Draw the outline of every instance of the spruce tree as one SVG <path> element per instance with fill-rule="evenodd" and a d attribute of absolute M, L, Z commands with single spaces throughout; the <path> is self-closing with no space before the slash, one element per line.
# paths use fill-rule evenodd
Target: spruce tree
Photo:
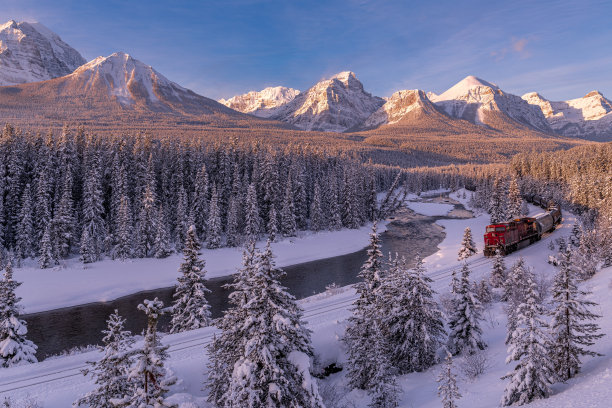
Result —
<path fill-rule="evenodd" d="M 127 198 L 124 194 L 120 199 L 120 203 L 118 211 L 117 229 L 116 236 L 116 244 L 114 250 L 114 257 L 123 260 L 132 257 L 132 221 L 129 203 Z"/>
<path fill-rule="evenodd" d="M 172 407 L 164 400 L 170 386 L 176 383 L 176 378 L 169 375 L 164 363 L 168 356 L 167 352 L 168 346 L 162 346 L 157 335 L 157 325 L 159 317 L 164 313 L 163 303 L 156 298 L 152 300 L 144 300 L 142 304 L 138 305 L 138 309 L 144 312 L 147 317 L 147 328 L 146 328 L 143 348 L 134 351 L 134 363 L 129 371 L 128 380 L 132 385 L 131 390 L 123 398 L 111 400 L 112 404 L 119 407 L 134 408 L 161 408 Z"/>
<path fill-rule="evenodd" d="M 253 408 L 265 406 L 282 406 L 322 408 L 323 404 L 315 387 L 305 387 L 314 380 L 303 376 L 310 376 L 307 369 L 300 369 L 296 363 L 313 356 L 310 341 L 310 333 L 302 319 L 302 312 L 295 300 L 278 281 L 283 273 L 275 267 L 269 241 L 263 253 L 258 254 L 254 266 L 245 277 L 249 281 L 246 286 L 250 294 L 248 302 L 242 304 L 244 320 L 238 320 L 239 327 L 234 329 L 242 333 L 243 338 L 237 351 L 238 360 L 232 365 L 232 375 L 223 399 L 223 407 L 232 408 Z"/>
<path fill-rule="evenodd" d="M 594 344 L 597 339 L 603 337 L 598 326 L 594 321 L 601 317 L 588 310 L 598 304 L 585 298 L 591 293 L 579 289 L 577 285 L 580 271 L 573 267 L 571 260 L 571 251 L 569 247 L 561 256 L 558 273 L 555 277 L 552 293 L 552 304 L 554 309 L 551 327 L 551 339 L 549 351 L 550 358 L 554 365 L 555 371 L 560 380 L 565 381 L 573 377 L 580 372 L 581 362 L 581 356 L 597 356 L 601 355 L 586 348 Z"/>
<path fill-rule="evenodd" d="M 513 219 L 523 217 L 523 201 L 518 183 L 516 178 L 512 178 L 510 182 L 508 194 L 507 211 L 507 218 Z"/>
<path fill-rule="evenodd" d="M 170 333 L 176 333 L 208 326 L 210 323 L 210 306 L 206 298 L 206 294 L 210 292 L 204 285 L 205 268 L 205 262 L 199 258 L 201 248 L 196 233 L 196 228 L 192 225 L 188 229 L 183 251 L 184 260 L 179 269 L 180 274 L 174 295 Z"/>
<path fill-rule="evenodd" d="M 372 397 L 371 403 L 367 406 L 371 408 L 396 408 L 400 405 L 398 396 L 400 391 L 391 365 L 388 358 L 388 351 L 389 345 L 384 332 L 381 328 L 382 323 L 374 322 L 373 332 L 375 333 L 373 340 L 375 342 L 373 347 L 374 355 L 371 357 L 374 362 L 373 370 L 370 381 L 372 385 L 369 393 Z"/>
<path fill-rule="evenodd" d="M 128 371 L 131 365 L 131 355 L 129 351 L 134 342 L 131 332 L 124 330 L 125 321 L 116 310 L 109 317 L 107 321 L 107 329 L 102 332 L 104 336 L 102 340 L 104 346 L 98 348 L 104 354 L 99 361 L 89 362 L 90 368 L 82 370 L 83 375 L 91 375 L 97 387 L 77 400 L 73 405 L 78 406 L 87 406 L 93 408 L 105 408 L 113 406 L 111 400 L 120 399 L 131 392 L 131 385 L 128 379 Z"/>
<path fill-rule="evenodd" d="M 348 373 L 349 385 L 354 388 L 365 389 L 370 389 L 372 385 L 370 373 L 374 371 L 374 362 L 371 357 L 374 353 L 372 349 L 374 345 L 373 341 L 376 334 L 372 329 L 373 317 L 376 311 L 376 297 L 375 290 L 381 285 L 382 261 L 381 243 L 377 230 L 377 224 L 374 223 L 370 238 L 367 252 L 368 258 L 360 270 L 359 276 L 361 280 L 355 286 L 358 297 L 354 304 L 352 315 L 349 319 L 344 338 L 348 350 Z"/>
<path fill-rule="evenodd" d="M 398 262 L 397 258 L 390 262 L 391 266 L 383 276 L 383 283 L 377 290 L 377 314 L 381 316 L 381 325 L 389 339 L 387 343 L 389 364 L 401 374 L 417 371 L 423 371 L 435 364 L 437 351 L 442 344 L 445 336 L 443 316 L 439 306 L 434 298 L 435 293 L 431 287 L 432 279 L 426 276 L 426 270 L 421 259 L 417 256 L 415 268 L 409 271 L 404 260 Z"/>
<path fill-rule="evenodd" d="M 192 205 L 191 209 L 193 214 L 194 222 L 196 226 L 198 236 L 205 240 L 206 237 L 206 228 L 208 213 L 209 212 L 208 207 L 209 201 L 208 197 L 209 183 L 209 177 L 205 165 L 202 165 L 198 170 L 195 181 Z"/>
<path fill-rule="evenodd" d="M 221 219 L 219 205 L 219 196 L 218 192 L 217 187 L 213 185 L 212 190 L 212 194 L 210 202 L 209 211 L 209 215 L 207 223 L 207 230 L 206 234 L 207 238 L 206 244 L 207 248 L 212 249 L 219 248 L 221 239 Z"/>
<path fill-rule="evenodd" d="M 506 309 L 507 317 L 507 337 L 505 343 L 508 344 L 511 342 L 511 337 L 516 327 L 517 321 L 517 314 L 518 306 L 526 300 L 527 287 L 526 284 L 529 278 L 533 280 L 532 273 L 526 265 L 523 258 L 521 256 L 512 267 L 504 285 L 504 292 L 502 300 L 507 301 Z"/>
<path fill-rule="evenodd" d="M 22 298 L 17 297 L 15 291 L 21 284 L 13 279 L 12 263 L 9 261 L 6 266 L 3 278 L 0 282 L 0 367 L 10 367 L 37 362 L 35 355 L 37 349 L 36 345 L 26 338 L 27 330 L 27 323 L 19 318 L 20 307 L 18 304 Z"/>
<path fill-rule="evenodd" d="M 491 285 L 495 288 L 499 288 L 503 287 L 506 281 L 506 277 L 507 273 L 505 265 L 504 258 L 499 249 L 496 252 L 491 273 L 490 280 Z"/>
<path fill-rule="evenodd" d="M 507 219 L 506 208 L 507 199 L 506 192 L 503 181 L 499 178 L 497 178 L 494 183 L 489 205 L 490 221 L 491 224 L 497 224 L 506 220 Z"/>
<path fill-rule="evenodd" d="M 248 241 L 252 240 L 257 241 L 261 227 L 260 224 L 260 219 L 259 210 L 257 202 L 257 197 L 255 185 L 251 183 L 248 188 L 246 199 L 245 229 L 244 233 Z M 271 208 L 273 205 L 271 203 Z"/>
<path fill-rule="evenodd" d="M 325 228 L 325 218 L 322 207 L 322 202 L 321 191 L 319 182 L 317 181 L 315 185 L 314 191 L 314 195 L 311 203 L 310 214 L 311 219 L 310 228 L 313 231 L 319 231 Z"/>
<path fill-rule="evenodd" d="M 271 242 L 275 242 L 278 232 L 279 232 L 278 227 L 278 218 L 274 203 L 270 207 L 270 211 L 268 217 L 268 222 L 267 229 L 269 236 L 269 238 Z"/>
<path fill-rule="evenodd" d="M 83 208 L 81 244 L 80 251 L 82 263 L 89 263 L 97 261 L 101 259 L 104 249 L 104 240 L 106 236 L 106 231 L 103 218 L 104 210 L 103 205 L 101 172 L 99 155 L 98 152 L 92 152 L 87 164 L 89 166 L 84 184 L 83 199 Z"/>
<path fill-rule="evenodd" d="M 291 179 L 289 179 L 286 186 L 282 209 L 281 212 L 281 231 L 284 237 L 292 237 L 296 235 L 297 226 L 296 221 L 295 210 L 293 198 L 293 193 Z"/>
<path fill-rule="evenodd" d="M 472 286 L 469 280 L 470 270 L 467 264 L 463 264 L 460 285 L 453 301 L 454 309 L 449 319 L 448 323 L 450 331 L 448 342 L 448 348 L 454 355 L 462 353 L 472 354 L 487 347 L 482 338 L 482 329 L 480 328 L 481 312 L 481 307 L 480 303 L 472 291 Z"/>
<path fill-rule="evenodd" d="M 508 350 L 507 363 L 518 361 L 513 370 L 501 379 L 510 379 L 501 402 L 502 406 L 523 405 L 538 399 L 547 398 L 551 393 L 550 386 L 555 380 L 554 368 L 549 358 L 546 346 L 548 339 L 545 331 L 547 326 L 542 316 L 546 313 L 539 301 L 536 286 L 531 276 L 528 276 L 526 286 L 526 300 L 519 305 L 517 312 L 517 324 L 513 334 L 509 336 L 511 340 Z"/>
<path fill-rule="evenodd" d="M 73 182 L 71 172 L 66 172 L 62 187 L 62 194 L 58 206 L 55 211 L 52 224 L 55 238 L 54 246 L 56 247 L 55 253 L 61 258 L 65 258 L 69 256 L 73 246 L 77 242 L 76 231 L 76 219 L 74 207 L 73 192 Z"/>
<path fill-rule="evenodd" d="M 236 195 L 232 195 L 230 198 L 229 208 L 227 217 L 226 230 L 226 245 L 229 247 L 234 247 L 238 246 L 240 242 L 238 229 L 239 221 L 239 212 L 240 198 Z"/>
<path fill-rule="evenodd" d="M 17 228 L 17 240 L 15 248 L 15 252 L 18 258 L 21 259 L 32 257 L 34 253 L 34 245 L 33 241 L 34 235 L 32 203 L 31 189 L 29 183 L 25 188 L 22 197 L 19 224 Z"/>
<path fill-rule="evenodd" d="M 46 224 L 40 245 L 40 250 L 39 265 L 41 269 L 45 269 L 55 265 L 57 261 L 54 256 L 52 249 L 53 249 L 53 245 L 51 235 L 51 223 Z"/>
<path fill-rule="evenodd" d="M 477 249 L 472 237 L 471 228 L 467 226 L 464 231 L 464 234 L 460 249 L 458 253 L 458 260 L 464 260 L 477 253 Z"/>
<path fill-rule="evenodd" d="M 457 386 L 456 375 L 453 370 L 453 362 L 451 353 L 447 353 L 444 365 L 436 381 L 441 384 L 438 387 L 438 396 L 442 399 L 442 408 L 458 408 L 456 401 L 462 397 Z"/>
<path fill-rule="evenodd" d="M 156 229 L 155 234 L 154 240 L 151 248 L 153 252 L 152 254 L 154 257 L 159 259 L 168 257 L 172 252 L 170 248 L 168 233 L 164 215 L 164 210 L 161 206 L 157 212 L 157 218 L 154 225 Z"/>
<path fill-rule="evenodd" d="M 178 190 L 177 204 L 174 213 L 174 223 L 175 227 L 174 234 L 174 239 L 176 250 L 180 252 L 183 248 L 182 246 L 186 239 L 186 232 L 189 227 L 188 223 L 188 204 L 187 195 L 184 188 L 183 183 L 180 183 Z"/>
<path fill-rule="evenodd" d="M 137 256 L 142 258 L 154 255 L 155 251 L 155 243 L 158 236 L 160 227 L 158 224 L 159 215 L 156 206 L 154 189 L 152 185 L 147 184 L 141 199 L 140 210 L 138 217 L 137 237 L 138 241 L 136 252 Z"/>

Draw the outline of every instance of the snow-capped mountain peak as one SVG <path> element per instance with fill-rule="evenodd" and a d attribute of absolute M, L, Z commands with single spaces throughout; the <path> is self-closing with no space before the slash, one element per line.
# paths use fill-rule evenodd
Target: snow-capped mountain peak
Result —
<path fill-rule="evenodd" d="M 40 23 L 18 22 L 12 20 L 0 25 L 0 85 L 13 85 L 23 83 L 42 81 L 67 75 L 86 62 L 81 55 L 67 44 L 56 34 Z"/>
<path fill-rule="evenodd" d="M 362 124 L 370 115 L 386 102 L 381 98 L 373 96 L 364 90 L 363 85 L 352 71 L 344 71 L 327 79 L 320 81 L 305 92 L 301 93 L 292 101 L 280 107 L 271 117 L 291 124 L 303 130 L 311 130 L 341 132 Z"/>
<path fill-rule="evenodd" d="M 83 80 L 88 88 L 96 81 L 102 81 L 108 88 L 111 94 L 123 105 L 129 105 L 144 98 L 149 103 L 158 102 L 158 94 L 160 88 L 170 89 L 176 95 L 178 91 L 186 91 L 185 89 L 170 81 L 151 67 L 135 59 L 128 54 L 121 52 L 117 52 L 107 57 L 98 57 L 75 70 L 70 76 Z"/>
<path fill-rule="evenodd" d="M 393 93 L 391 97 L 387 99 L 384 105 L 382 106 L 367 119 L 364 124 L 364 128 L 372 128 L 380 126 L 384 124 L 393 124 L 398 122 L 404 118 L 410 113 L 419 113 L 417 112 L 432 113 L 435 108 L 425 92 L 417 89 L 418 90 L 403 90 Z"/>
<path fill-rule="evenodd" d="M 494 91 L 499 91 L 499 87 L 495 84 L 486 81 L 474 76 L 467 76 L 459 82 L 453 86 L 443 93 L 437 96 L 436 99 L 438 101 L 462 98 L 467 95 L 476 88 L 488 88 Z"/>
<path fill-rule="evenodd" d="M 468 76 L 440 95 L 432 95 L 431 99 L 440 108 L 449 115 L 456 118 L 464 119 L 479 125 L 492 125 L 494 121 L 496 127 L 505 122 L 517 122 L 539 131 L 550 132 L 549 126 L 540 109 L 536 109 L 520 97 L 504 92 L 495 84 L 473 76 Z"/>
<path fill-rule="evenodd" d="M 259 117 L 268 117 L 276 113 L 275 109 L 293 100 L 296 96 L 300 94 L 300 90 L 279 86 L 274 87 L 268 87 L 258 92 L 252 91 L 245 94 L 235 96 L 228 99 L 220 99 L 219 102 L 235 110 L 245 113 L 250 113 Z"/>
<path fill-rule="evenodd" d="M 608 140 L 612 135 L 612 102 L 604 97 L 599 91 L 593 91 L 588 93 L 584 97 L 563 101 L 550 101 L 535 92 L 525 94 L 522 98 L 531 105 L 540 109 L 543 114 L 546 118 L 551 128 L 556 132 L 566 136 L 577 137 L 583 137 Z"/>

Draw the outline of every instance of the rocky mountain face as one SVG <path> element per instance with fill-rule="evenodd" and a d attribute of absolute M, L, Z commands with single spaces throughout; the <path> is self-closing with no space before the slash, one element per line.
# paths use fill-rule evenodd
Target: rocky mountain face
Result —
<path fill-rule="evenodd" d="M 252 114 L 256 116 L 265 118 L 269 117 L 275 113 L 277 108 L 294 100 L 300 93 L 300 91 L 292 88 L 278 86 L 276 87 L 268 87 L 258 92 L 252 91 L 245 94 L 235 96 L 228 99 L 221 99 L 218 101 L 222 104 L 240 112 Z"/>
<path fill-rule="evenodd" d="M 598 140 L 612 140 L 612 102 L 604 97 L 599 91 L 592 91 L 583 97 L 559 102 L 550 101 L 535 92 L 525 94 L 522 98 L 531 105 L 541 110 L 553 131 L 559 134 L 571 137 L 577 137 Z"/>
<path fill-rule="evenodd" d="M 365 128 L 373 128 L 387 124 L 393 124 L 403 120 L 407 119 L 409 114 L 413 117 L 417 115 L 424 115 L 437 113 L 436 107 L 429 99 L 425 92 L 421 90 L 404 90 L 393 93 L 391 97 L 387 99 L 385 103 L 366 120 L 363 126 Z"/>
<path fill-rule="evenodd" d="M 473 76 L 468 76 L 458 83 L 440 95 L 431 94 L 431 99 L 439 108 L 452 117 L 466 120 L 476 124 L 500 127 L 500 121 L 512 121 L 538 131 L 547 132 L 552 131 L 540 109 L 536 109 L 518 96 L 504 92 L 496 85 Z"/>
<path fill-rule="evenodd" d="M 288 123 L 302 130 L 342 132 L 362 124 L 374 112 L 384 104 L 384 100 L 365 91 L 362 83 L 358 80 L 353 72 L 345 71 L 330 78 L 319 82 L 305 92 L 299 94 L 291 101 L 276 108 L 266 117 Z"/>
<path fill-rule="evenodd" d="M 12 20 L 0 26 L 0 86 L 42 81 L 67 75 L 86 62 L 84 58 L 75 50 L 67 44 L 57 35 L 39 23 L 16 22 Z"/>

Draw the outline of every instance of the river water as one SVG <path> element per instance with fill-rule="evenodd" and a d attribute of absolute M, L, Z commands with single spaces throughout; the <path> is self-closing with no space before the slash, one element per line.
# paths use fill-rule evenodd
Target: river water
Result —
<path fill-rule="evenodd" d="M 167 305 L 171 305 L 174 287 L 136 293 L 108 302 L 98 302 L 26 315 L 22 316 L 28 322 L 28 338 L 39 346 L 37 356 L 39 360 L 66 350 L 100 343 L 102 336 L 101 331 L 106 328 L 106 319 L 116 308 L 126 320 L 126 329 L 136 333 L 142 333 L 146 320 L 144 314 L 137 310 L 137 306 L 145 299 L 157 297 Z M 438 244 L 443 240 L 445 235 L 442 227 L 434 222 L 439 219 L 464 218 L 471 216 L 461 204 L 455 203 L 455 210 L 445 216 L 425 216 L 417 214 L 408 209 L 402 209 L 390 221 L 385 232 L 381 234 L 383 254 L 396 253 L 412 261 L 418 253 L 423 257 L 436 253 Z M 325 291 L 327 286 L 334 283 L 340 287 L 358 282 L 358 273 L 367 256 L 365 248 L 354 253 L 283 267 L 286 274 L 282 279 L 282 283 L 296 298 L 300 299 Z M 222 286 L 232 282 L 232 276 L 207 280 L 206 285 L 212 292 L 207 296 L 214 317 L 219 317 L 228 306 L 227 298 L 230 292 Z M 159 323 L 160 332 L 168 329 L 169 317 L 164 315 Z"/>

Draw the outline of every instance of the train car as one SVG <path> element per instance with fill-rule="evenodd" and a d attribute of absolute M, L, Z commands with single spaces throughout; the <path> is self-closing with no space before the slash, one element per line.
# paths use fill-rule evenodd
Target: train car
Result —
<path fill-rule="evenodd" d="M 553 216 L 548 212 L 544 213 L 541 213 L 534 216 L 537 225 L 538 233 L 540 236 L 543 234 L 554 230 L 556 224 L 555 224 Z"/>
<path fill-rule="evenodd" d="M 554 203 L 550 204 L 547 209 L 548 211 L 551 215 L 552 216 L 554 225 L 558 225 L 561 222 L 562 218 L 562 213 L 560 207 Z"/>
<path fill-rule="evenodd" d="M 531 217 L 525 217 L 497 224 L 493 224 L 486 227 L 484 238 L 485 243 L 484 256 L 494 256 L 499 249 L 503 255 L 511 253 L 540 239 L 541 235 L 539 232 L 538 225 L 535 218 Z"/>

